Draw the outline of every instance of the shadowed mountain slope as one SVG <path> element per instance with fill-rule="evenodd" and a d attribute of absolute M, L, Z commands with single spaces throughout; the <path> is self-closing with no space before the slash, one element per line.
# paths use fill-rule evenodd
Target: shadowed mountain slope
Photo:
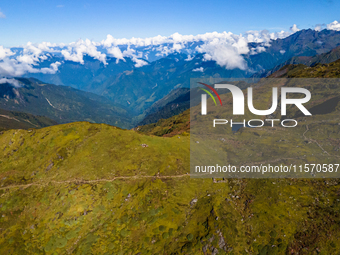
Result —
<path fill-rule="evenodd" d="M 36 115 L 43 115 L 59 123 L 64 123 L 78 121 L 86 121 L 110 124 L 125 128 L 132 128 L 131 119 L 129 116 L 129 112 L 105 98 L 91 93 L 78 90 L 69 87 L 47 84 L 35 79 L 17 78 L 22 87 L 13 87 L 10 83 L 0 84 L 0 108 L 12 111 L 20 111 Z"/>

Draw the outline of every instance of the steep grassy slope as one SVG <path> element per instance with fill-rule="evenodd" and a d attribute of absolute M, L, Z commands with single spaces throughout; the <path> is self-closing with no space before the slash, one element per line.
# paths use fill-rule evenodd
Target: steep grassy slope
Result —
<path fill-rule="evenodd" d="M 155 123 L 150 124 L 142 126 L 139 126 L 134 129 L 135 130 L 145 134 L 152 135 L 160 136 L 169 137 L 173 136 L 177 134 L 182 134 L 187 135 L 185 134 L 189 133 L 190 127 L 190 110 L 189 110 L 184 111 L 184 112 L 166 119 L 162 119 Z"/>
<path fill-rule="evenodd" d="M 340 183 L 338 179 L 235 179 L 219 180 L 191 178 L 189 174 L 189 138 L 187 134 L 189 110 L 182 114 L 149 126 L 141 127 L 140 131 L 165 137 L 149 136 L 130 130 L 124 130 L 103 124 L 94 124 L 82 122 L 59 125 L 36 130 L 10 130 L 0 134 L 0 190 L 0 250 L 10 254 L 211 254 L 333 254 L 340 251 L 339 241 Z M 334 161 L 339 157 L 339 104 L 330 112 L 317 114 L 311 119 L 301 123 L 297 133 L 278 128 L 269 130 L 267 126 L 261 130 L 243 129 L 236 133 L 227 132 L 225 136 L 226 146 L 234 146 L 232 159 L 238 164 L 246 162 L 254 164 L 261 161 L 262 152 L 267 153 L 265 146 L 275 140 L 279 145 L 277 150 L 298 156 L 303 152 L 307 157 L 298 160 L 311 161 L 325 157 Z M 331 93 L 318 88 L 318 95 L 308 108 L 324 103 L 325 93 Z M 230 94 L 225 94 L 222 101 L 229 103 Z M 291 144 L 298 146 L 292 150 Z M 258 93 L 265 89 L 260 87 Z"/>
<path fill-rule="evenodd" d="M 180 115 L 139 128 L 138 132 L 131 130 L 124 130 L 107 125 L 82 122 L 59 125 L 36 130 L 11 130 L 0 133 L 0 233 L 0 251 L 5 254 L 328 254 L 338 254 L 340 250 L 340 214 L 340 179 L 199 179 L 191 178 L 189 173 L 189 110 Z M 299 119 L 300 124 L 296 132 L 275 128 L 265 127 L 257 130 L 245 128 L 235 133 L 225 132 L 223 141 L 216 141 L 235 153 L 229 155 L 234 164 L 250 163 L 255 164 L 261 162 L 266 153 L 275 153 L 282 156 L 280 160 L 291 163 L 296 161 L 311 162 L 323 159 L 339 163 L 340 155 L 340 120 L 339 87 L 334 86 L 329 89 L 318 87 L 312 89 L 313 100 L 307 105 L 307 109 L 322 109 L 307 119 L 297 116 L 295 109 L 290 109 L 290 115 Z M 302 70 L 305 76 L 314 74 L 318 67 L 307 68 L 289 67 L 296 76 Z M 264 87 L 260 87 L 254 92 L 263 94 L 265 99 L 270 98 L 270 92 Z M 231 103 L 230 94 L 224 94 L 221 99 L 227 104 Z M 275 142 L 277 148 L 267 146 Z M 291 159 L 284 159 L 284 155 L 290 155 Z M 259 106 L 267 104 L 264 99 Z M 288 73 L 281 70 L 280 76 Z"/>
<path fill-rule="evenodd" d="M 340 60 L 338 60 L 328 64 L 316 64 L 315 66 L 311 67 L 300 64 L 298 65 L 288 65 L 281 68 L 281 69 L 269 76 L 270 77 L 278 78 L 282 77 L 295 78 L 340 78 Z"/>
<path fill-rule="evenodd" d="M 82 122 L 55 126 L 33 131 L 11 130 L 0 135 L 0 150 L 4 152 L 0 157 L 1 188 L 0 193 L 1 229 L 0 250 L 10 254 L 201 254 L 283 254 L 287 253 L 306 254 L 318 253 L 331 254 L 339 250 L 339 193 L 340 185 L 338 180 L 295 180 L 289 179 L 271 180 L 229 180 L 218 182 L 208 179 L 192 179 L 186 174 L 189 161 L 189 138 L 185 136 L 167 138 L 147 136 L 105 125 Z"/>
<path fill-rule="evenodd" d="M 11 111 L 0 109 L 0 132 L 1 130 L 10 129 L 21 129 L 36 128 L 40 128 L 58 124 L 58 123 L 50 119 L 43 116 L 36 116 L 34 115 L 21 112 Z"/>

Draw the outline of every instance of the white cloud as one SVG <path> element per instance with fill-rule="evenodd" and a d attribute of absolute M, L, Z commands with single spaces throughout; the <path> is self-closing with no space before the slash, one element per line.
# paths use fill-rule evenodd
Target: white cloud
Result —
<path fill-rule="evenodd" d="M 319 24 L 315 25 L 314 31 L 315 30 L 316 31 L 320 31 L 324 29 L 325 28 L 325 24 Z"/>
<path fill-rule="evenodd" d="M 53 48 L 58 47 L 58 45 L 56 44 L 52 44 L 48 42 L 43 42 L 39 44 L 33 44 L 29 41 L 27 44 L 23 46 L 23 49 L 22 54 L 17 56 L 16 59 L 18 62 L 25 63 L 32 65 L 36 65 L 40 61 L 48 59 L 47 54 L 50 53 L 54 52 L 58 52 L 59 51 Z"/>
<path fill-rule="evenodd" d="M 165 43 L 166 43 L 168 37 L 159 35 L 155 37 L 151 38 L 144 38 L 146 39 L 140 38 L 134 38 L 134 37 L 130 39 L 123 38 L 119 39 L 114 38 L 112 35 L 108 34 L 106 39 L 101 41 L 101 45 L 102 45 L 107 48 L 112 46 L 113 45 L 117 46 L 120 45 L 133 45 L 140 46 L 159 45 Z"/>
<path fill-rule="evenodd" d="M 136 63 L 135 66 L 135 67 L 139 68 L 137 67 L 141 67 L 145 65 L 149 65 L 147 64 L 149 63 L 141 59 L 133 58 L 132 60 Z"/>
<path fill-rule="evenodd" d="M 284 50 L 280 50 L 280 52 L 282 55 L 287 51 Z"/>
<path fill-rule="evenodd" d="M 3 76 L 12 76 L 10 77 L 17 76 L 21 76 L 26 73 L 36 73 L 53 74 L 57 72 L 59 67 L 61 63 L 59 62 L 52 63 L 49 68 L 44 68 L 38 69 L 40 68 L 35 68 L 32 64 L 24 62 L 20 62 L 16 59 L 4 58 L 0 63 L 0 75 Z"/>
<path fill-rule="evenodd" d="M 338 21 L 334 21 L 329 24 L 327 24 L 327 29 L 332 30 L 340 31 L 340 23 Z"/>
<path fill-rule="evenodd" d="M 26 45 L 22 46 L 22 51 L 17 54 L 13 52 L 9 49 L 7 49 L 0 45 L 0 75 L 7 76 L 20 76 L 26 73 L 36 73 L 53 74 L 57 72 L 58 68 L 61 64 L 60 62 L 57 62 L 50 64 L 50 67 L 41 68 L 41 69 L 35 67 L 43 60 L 46 60 L 50 54 L 48 52 L 58 52 L 58 50 L 54 48 L 57 47 L 64 46 L 61 44 L 53 44 L 48 42 L 44 42 L 39 44 L 33 44 L 29 41 Z"/>
<path fill-rule="evenodd" d="M 336 20 L 328 24 L 319 24 L 315 25 L 314 30 L 316 31 L 320 31 L 324 29 L 340 31 L 340 22 Z"/>
<path fill-rule="evenodd" d="M 7 17 L 6 16 L 3 12 L 2 13 L 0 9 L 0 19 L 3 18 L 3 19 Z"/>
<path fill-rule="evenodd" d="M 141 67 L 145 65 L 149 65 L 147 64 L 149 63 L 139 58 L 143 57 L 142 56 L 142 52 L 137 55 L 136 52 L 137 51 L 133 49 L 128 46 L 128 48 L 122 53 L 123 57 L 129 57 L 135 62 L 135 66 L 136 68 Z"/>
<path fill-rule="evenodd" d="M 107 51 L 110 55 L 116 58 L 116 63 L 119 63 L 120 58 L 121 59 L 125 62 L 125 60 L 123 54 L 120 49 L 116 46 L 109 48 Z"/>
<path fill-rule="evenodd" d="M 174 50 L 172 51 L 180 52 L 181 49 L 184 48 L 183 45 L 177 43 L 173 44 L 172 48 Z"/>
<path fill-rule="evenodd" d="M 259 45 L 255 48 L 251 48 L 250 55 L 254 55 L 265 51 L 267 49 L 264 47 Z"/>
<path fill-rule="evenodd" d="M 300 30 L 295 23 L 291 28 L 290 26 L 290 31 L 292 31 L 294 33 L 300 31 Z"/>
<path fill-rule="evenodd" d="M 28 42 L 24 47 L 23 45 L 24 50 L 23 51 L 24 54 L 33 54 L 37 56 L 41 55 L 44 52 L 54 52 L 56 51 L 52 48 L 58 46 L 57 44 L 53 44 L 48 42 L 43 42 L 39 44 L 33 44 L 30 42 Z"/>
<path fill-rule="evenodd" d="M 87 54 L 95 59 L 99 60 L 100 61 L 105 65 L 107 64 L 106 59 L 106 54 L 102 53 L 101 52 L 97 50 L 96 43 L 91 41 L 88 39 L 84 40 L 86 41 L 80 40 L 76 42 L 70 43 L 67 48 L 61 51 L 61 54 L 64 56 L 65 60 L 68 60 L 81 63 L 81 64 L 85 64 L 83 58 L 84 54 Z"/>
<path fill-rule="evenodd" d="M 245 62 L 243 59 L 242 54 L 257 54 L 264 51 L 266 46 L 270 46 L 270 41 L 279 38 L 283 38 L 288 36 L 294 32 L 292 31 L 287 32 L 283 31 L 272 33 L 266 30 L 260 31 L 248 31 L 243 35 L 237 35 L 230 32 L 224 32 L 220 33 L 216 32 L 195 35 L 183 35 L 176 33 L 168 37 L 162 36 L 158 36 L 151 38 L 145 38 L 117 39 L 110 35 L 104 40 L 100 44 L 110 52 L 112 46 L 117 47 L 121 45 L 128 45 L 128 50 L 123 52 L 123 56 L 133 58 L 134 56 L 139 54 L 140 59 L 142 56 L 142 49 L 137 47 L 148 47 L 144 50 L 149 50 L 156 51 L 155 55 L 159 57 L 163 57 L 176 52 L 186 52 L 190 54 L 186 60 L 187 61 L 191 60 L 191 54 L 200 53 L 205 53 L 205 60 L 215 60 L 218 64 L 230 69 L 237 67 L 243 69 L 247 68 Z M 262 44 L 253 49 L 248 49 L 248 43 L 251 42 L 261 43 Z M 193 46 L 194 43 L 198 44 L 195 50 L 188 48 Z M 297 29 L 296 25 L 293 25 L 293 29 Z M 136 49 L 131 49 L 132 45 Z M 117 49 L 117 54 L 119 53 Z"/>
<path fill-rule="evenodd" d="M 185 48 L 182 44 L 176 43 L 174 43 L 170 45 L 162 45 L 157 48 L 157 50 L 160 52 L 155 55 L 157 56 L 167 56 L 175 52 L 180 52 L 181 50 L 181 49 Z"/>
<path fill-rule="evenodd" d="M 62 64 L 58 61 L 54 62 L 56 63 L 51 63 L 50 66 L 50 68 L 41 68 L 40 71 L 36 71 L 39 72 L 46 74 L 53 74 L 57 72 L 59 67 Z"/>
<path fill-rule="evenodd" d="M 245 36 L 240 35 L 236 35 L 230 32 L 224 32 L 220 33 L 216 32 L 195 35 L 182 35 L 178 33 L 174 33 L 173 35 L 167 37 L 163 36 L 158 36 L 150 38 L 137 38 L 125 39 L 127 38 L 117 39 L 110 35 L 107 35 L 107 38 L 99 43 L 104 47 L 108 49 L 113 46 L 127 45 L 129 46 L 142 47 L 159 46 L 152 49 L 157 51 L 156 56 L 166 56 L 175 52 L 180 52 L 182 49 L 191 54 L 192 53 L 190 49 L 186 49 L 186 47 L 192 47 L 193 43 L 207 44 L 212 42 L 217 41 L 232 45 L 234 47 L 238 48 L 238 52 L 241 54 L 246 54 L 249 50 L 247 44 L 250 42 L 265 43 L 269 44 L 270 41 L 279 38 L 284 38 L 292 33 L 283 31 L 274 33 L 270 33 L 266 30 L 261 31 L 249 31 L 245 33 Z"/>
<path fill-rule="evenodd" d="M 17 80 L 12 78 L 11 79 L 5 78 L 0 78 L 0 84 L 3 84 L 8 83 L 15 87 L 15 88 L 19 88 L 23 85 Z"/>
<path fill-rule="evenodd" d="M 129 45 L 128 48 L 124 51 L 123 52 L 123 56 L 126 57 L 132 57 L 130 58 L 136 57 L 136 53 L 135 55 L 136 50 L 131 48 Z"/>
<path fill-rule="evenodd" d="M 214 60 L 219 65 L 227 69 L 231 69 L 238 68 L 244 70 L 247 68 L 246 60 L 240 55 L 246 53 L 250 50 L 246 51 L 243 47 L 238 47 L 232 46 L 217 40 L 210 43 L 201 46 L 197 48 L 198 52 L 204 53 L 204 60 L 207 61 Z"/>
<path fill-rule="evenodd" d="M 188 55 L 186 59 L 184 60 L 187 61 L 191 61 L 194 57 L 195 56 Z"/>
<path fill-rule="evenodd" d="M 2 46 L 0 46 L 0 60 L 1 60 L 7 57 L 14 55 L 14 54 L 10 49 L 6 48 L 5 48 Z"/>
<path fill-rule="evenodd" d="M 194 35 L 183 35 L 176 33 L 169 36 L 158 36 L 146 38 L 134 38 L 128 39 L 124 38 L 118 39 L 110 35 L 100 42 L 96 42 L 88 40 L 81 40 L 68 44 L 54 44 L 47 42 L 36 44 L 28 43 L 22 47 L 24 50 L 20 51 L 0 46 L 0 73 L 8 73 L 11 75 L 17 75 L 28 72 L 56 72 L 60 64 L 56 63 L 47 68 L 38 69 L 37 66 L 41 61 L 48 59 L 49 53 L 59 53 L 63 56 L 65 60 L 69 60 L 84 64 L 84 55 L 88 55 L 100 61 L 106 65 L 106 54 L 98 49 L 99 46 L 105 48 L 108 55 L 115 57 L 117 63 L 125 58 L 131 58 L 135 63 L 135 67 L 140 67 L 149 63 L 145 59 L 164 56 L 177 52 L 189 54 L 186 61 L 193 60 L 196 53 L 203 53 L 204 60 L 214 60 L 219 65 L 229 69 L 237 68 L 244 69 L 248 68 L 242 55 L 250 54 L 253 55 L 266 51 L 266 47 L 270 46 L 271 41 L 279 38 L 282 39 L 300 30 L 295 23 L 288 31 L 270 32 L 268 30 L 254 31 L 248 31 L 243 34 L 234 34 L 230 32 L 216 32 Z M 315 26 L 315 30 L 319 31 L 325 28 L 340 31 L 340 25 L 339 21 L 334 21 L 329 24 Z M 251 49 L 248 46 L 252 42 L 259 44 Z M 282 50 L 280 54 L 284 54 Z"/>
<path fill-rule="evenodd" d="M 200 68 L 196 68 L 191 71 L 195 72 L 203 72 L 204 71 L 203 67 L 198 67 Z"/>
<path fill-rule="evenodd" d="M 149 52 L 145 52 L 147 53 L 144 53 L 144 57 L 147 61 L 148 60 L 148 56 Z"/>
<path fill-rule="evenodd" d="M 39 60 L 39 58 L 34 55 L 21 55 L 16 58 L 18 62 L 25 63 L 32 65 L 36 64 Z"/>
<path fill-rule="evenodd" d="M 266 46 L 269 47 L 270 45 L 270 41 L 278 39 L 282 39 L 292 34 L 292 32 L 287 32 L 283 30 L 279 32 L 273 32 L 271 33 L 267 30 L 255 31 L 251 30 L 246 32 L 244 37 L 246 38 L 248 42 L 262 43 L 262 46 Z"/>

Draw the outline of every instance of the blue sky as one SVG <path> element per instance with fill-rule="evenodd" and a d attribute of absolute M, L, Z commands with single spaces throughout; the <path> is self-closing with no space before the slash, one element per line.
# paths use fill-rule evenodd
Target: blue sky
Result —
<path fill-rule="evenodd" d="M 238 34 L 250 30 L 258 30 L 267 29 L 271 31 L 288 30 L 294 23 L 300 28 L 312 28 L 317 24 L 326 24 L 339 19 L 340 1 L 321 0 L 317 1 L 313 0 L 259 1 L 232 0 L 192 1 L 157 1 L 151 0 L 147 1 L 125 0 L 116 1 L 112 0 L 73 0 L 69 1 L 57 0 L 1 0 L 0 5 L 0 30 L 1 36 L 0 45 L 7 47 L 25 44 L 29 41 L 36 43 L 44 41 L 55 43 L 66 43 L 86 38 L 97 41 L 105 39 L 108 33 L 116 38 L 151 37 L 158 35 L 168 36 L 176 32 L 183 34 L 197 34 L 215 31 L 219 32 L 228 31 Z"/>

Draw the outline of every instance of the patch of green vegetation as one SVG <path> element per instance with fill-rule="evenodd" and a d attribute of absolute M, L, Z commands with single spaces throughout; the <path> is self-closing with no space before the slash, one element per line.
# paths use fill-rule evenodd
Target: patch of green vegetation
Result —
<path fill-rule="evenodd" d="M 307 66 L 302 64 L 296 65 L 287 65 L 281 68 L 281 69 L 269 76 L 269 78 L 285 78 L 283 77 L 292 78 L 340 78 L 340 59 L 335 61 L 328 64 L 321 64 L 319 63 L 313 66 Z"/>
<path fill-rule="evenodd" d="M 139 126 L 133 130 L 135 130 L 141 133 L 158 136 L 171 137 L 177 135 L 179 135 L 188 136 L 190 131 L 190 110 L 187 110 L 183 112 L 168 119 L 161 119 L 156 123 L 140 126 Z"/>
<path fill-rule="evenodd" d="M 30 131 L 22 130 L 11 130 L 0 133 L 0 227 L 0 250 L 10 254 L 207 254 L 218 252 L 222 254 L 311 254 L 315 253 L 336 254 L 340 251 L 339 193 L 340 187 L 339 179 L 229 179 L 218 182 L 211 179 L 195 179 L 186 174 L 189 170 L 189 150 L 190 146 L 187 126 L 189 119 L 189 111 L 179 116 L 160 122 L 156 125 L 143 127 L 139 130 L 153 136 L 130 130 L 124 130 L 107 125 L 82 122 L 60 125 Z M 271 144 L 274 138 L 280 137 L 280 152 L 288 154 L 306 153 L 306 161 L 312 161 L 321 155 L 326 156 L 315 143 L 305 143 L 304 133 L 308 123 L 309 129 L 305 135 L 317 141 L 326 150 L 337 156 L 340 131 L 335 116 L 339 116 L 338 105 L 330 113 L 314 115 L 310 122 L 305 122 L 295 134 L 274 129 L 271 134 L 265 126 L 262 130 L 243 129 L 235 134 L 227 133 L 224 137 L 229 140 L 223 147 L 231 152 L 230 160 L 241 162 L 260 161 L 262 156 L 257 153 L 266 145 Z M 308 106 L 310 108 L 322 103 L 323 89 L 316 89 L 317 95 Z M 322 124 L 322 129 L 311 122 L 322 121 L 326 118 L 333 120 Z M 166 133 L 159 132 L 167 126 L 173 131 Z M 231 145 L 236 146 L 238 151 L 232 150 Z M 300 147 L 291 148 L 292 143 Z"/>
<path fill-rule="evenodd" d="M 0 136 L 1 143 L 5 152 L 2 157 L 1 182 L 2 187 L 0 202 L 0 223 L 2 227 L 0 243 L 0 250 L 10 250 L 18 254 L 58 253 L 90 254 L 142 252 L 153 254 L 189 252 L 195 254 L 216 249 L 222 252 L 242 253 L 245 249 L 255 254 L 283 254 L 292 249 L 300 251 L 299 240 L 310 240 L 304 232 L 318 234 L 318 241 L 309 244 L 309 249 L 320 249 L 327 253 L 339 249 L 337 240 L 339 236 L 337 219 L 340 206 L 336 198 L 340 186 L 338 180 L 300 180 L 286 179 L 272 180 L 230 179 L 223 183 L 215 183 L 210 179 L 193 179 L 185 176 L 189 143 L 186 137 L 176 138 L 149 137 L 130 131 L 126 131 L 103 125 L 84 123 L 74 123 L 37 130 L 30 133 L 24 130 L 10 130 Z M 43 157 L 36 162 L 28 161 L 34 154 L 25 157 L 25 147 L 21 144 L 22 140 L 36 151 L 41 151 Z M 55 150 L 48 145 L 53 141 L 58 148 L 67 148 L 67 159 L 60 159 L 54 156 Z M 148 158 L 153 157 L 146 149 L 151 149 L 159 159 L 157 167 L 151 161 L 144 161 L 144 155 Z M 98 161 L 92 164 L 87 157 L 95 155 L 92 160 L 98 157 L 107 158 L 107 168 Z M 45 166 L 51 161 L 61 160 L 58 169 L 54 166 L 46 172 Z M 140 150 L 133 159 L 124 157 L 129 150 Z M 135 170 L 119 163 L 121 161 L 138 166 Z M 167 162 L 159 177 L 156 176 L 161 169 L 163 160 Z M 92 132 L 92 126 L 97 127 L 97 133 Z M 109 175 L 113 167 L 116 175 Z M 141 147 L 142 142 L 148 144 L 146 148 Z M 197 201 L 193 206 L 191 202 L 195 197 Z M 177 164 L 178 160 L 183 160 L 182 164 Z M 182 146 L 176 146 L 182 141 Z M 64 130 L 68 130 L 66 136 Z"/>

